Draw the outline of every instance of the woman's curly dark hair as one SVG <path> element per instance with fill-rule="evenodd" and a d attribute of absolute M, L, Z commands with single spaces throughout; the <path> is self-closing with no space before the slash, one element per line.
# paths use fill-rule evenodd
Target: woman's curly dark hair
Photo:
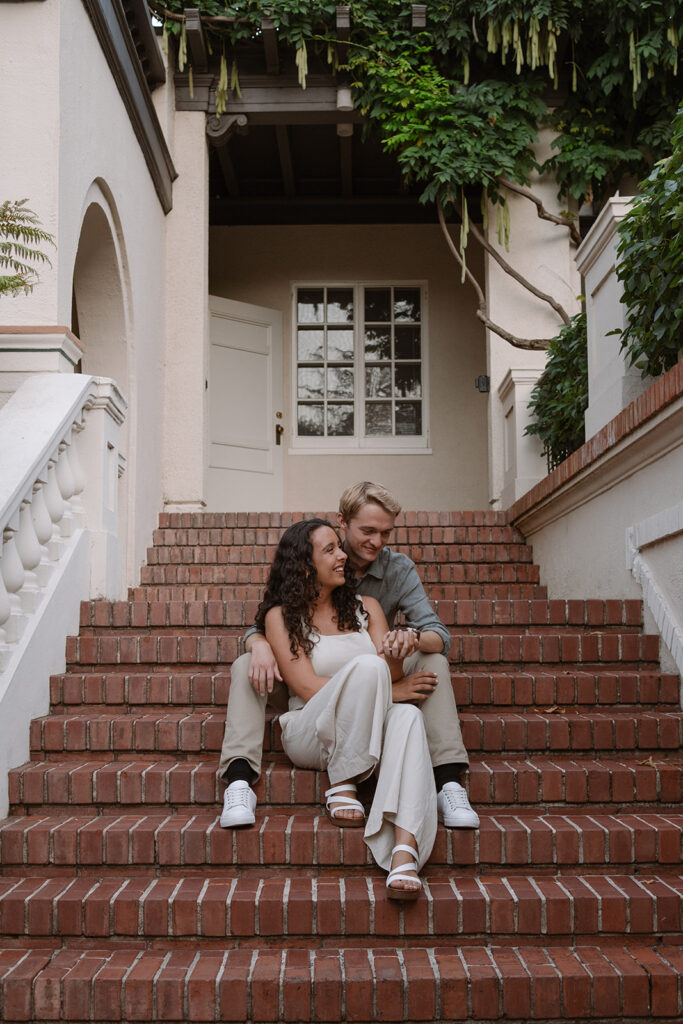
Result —
<path fill-rule="evenodd" d="M 311 636 L 313 608 L 320 592 L 316 578 L 317 574 L 313 562 L 313 546 L 310 538 L 313 532 L 324 525 L 334 529 L 329 521 L 317 518 L 297 522 L 289 527 L 282 536 L 274 556 L 264 595 L 256 614 L 255 625 L 260 632 L 265 633 L 265 618 L 268 611 L 275 606 L 282 606 L 283 621 L 289 633 L 291 654 L 297 659 L 300 650 L 309 656 L 314 646 Z M 355 582 L 347 561 L 345 568 L 345 583 L 332 591 L 332 601 L 336 614 L 336 621 L 339 629 L 355 632 L 361 631 L 356 612 L 361 604 L 355 594 Z"/>

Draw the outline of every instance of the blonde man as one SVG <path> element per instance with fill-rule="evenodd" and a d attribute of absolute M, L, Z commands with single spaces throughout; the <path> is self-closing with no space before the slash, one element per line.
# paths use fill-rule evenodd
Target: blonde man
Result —
<path fill-rule="evenodd" d="M 378 599 L 391 629 L 392 654 L 404 659 L 404 676 L 393 684 L 393 701 L 410 701 L 422 709 L 436 785 L 439 818 L 447 827 L 477 828 L 480 820 L 470 805 L 461 779 L 470 762 L 463 743 L 447 657 L 451 637 L 432 609 L 413 562 L 406 555 L 394 552 L 388 546 L 401 505 L 382 485 L 366 481 L 348 488 L 340 497 L 338 519 L 345 552 L 356 579 L 358 593 Z M 233 664 L 225 734 L 218 773 L 227 783 L 220 823 L 224 828 L 254 824 L 256 796 L 251 787 L 260 774 L 266 703 L 283 712 L 287 707 L 287 693 L 267 638 L 252 628 L 245 636 L 246 653 Z M 414 632 L 419 632 L 418 650 L 405 659 L 408 648 L 414 648 Z M 393 628 L 398 616 L 405 622 L 405 627 Z"/>

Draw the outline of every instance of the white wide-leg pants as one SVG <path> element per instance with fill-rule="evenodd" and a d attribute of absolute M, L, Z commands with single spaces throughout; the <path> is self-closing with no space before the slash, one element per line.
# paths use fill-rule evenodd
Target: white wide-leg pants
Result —
<path fill-rule="evenodd" d="M 327 770 L 332 786 L 347 780 L 367 778 L 377 768 L 377 786 L 365 829 L 365 840 L 377 863 L 385 870 L 389 870 L 394 839 L 394 826 L 406 829 L 416 837 L 419 868 L 428 860 L 435 840 L 437 824 L 436 791 L 423 717 L 419 709 L 409 704 L 392 704 L 390 673 L 386 662 L 374 654 L 356 656 L 341 669 L 300 709 L 287 712 L 280 717 L 284 749 L 292 762 L 299 767 Z"/>

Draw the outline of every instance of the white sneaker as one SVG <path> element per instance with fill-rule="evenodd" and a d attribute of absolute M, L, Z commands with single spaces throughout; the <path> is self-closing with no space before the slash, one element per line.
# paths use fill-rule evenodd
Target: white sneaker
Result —
<path fill-rule="evenodd" d="M 438 818 L 446 827 L 457 828 L 478 828 L 480 823 L 479 817 L 470 804 L 465 789 L 458 782 L 449 782 L 444 784 L 441 790 L 437 795 L 437 804 Z"/>
<path fill-rule="evenodd" d="M 255 824 L 255 809 L 257 802 L 256 795 L 245 780 L 236 780 L 225 789 L 223 809 L 220 819 L 220 827 L 229 828 Z"/>

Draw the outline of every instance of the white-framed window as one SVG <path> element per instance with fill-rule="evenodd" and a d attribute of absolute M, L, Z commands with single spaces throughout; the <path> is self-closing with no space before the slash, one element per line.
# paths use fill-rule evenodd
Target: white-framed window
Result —
<path fill-rule="evenodd" d="M 354 449 L 376 452 L 427 451 L 428 445 L 427 370 L 427 304 L 425 283 L 396 282 L 388 283 L 355 283 L 297 284 L 293 286 L 293 364 L 294 451 L 347 452 Z"/>

